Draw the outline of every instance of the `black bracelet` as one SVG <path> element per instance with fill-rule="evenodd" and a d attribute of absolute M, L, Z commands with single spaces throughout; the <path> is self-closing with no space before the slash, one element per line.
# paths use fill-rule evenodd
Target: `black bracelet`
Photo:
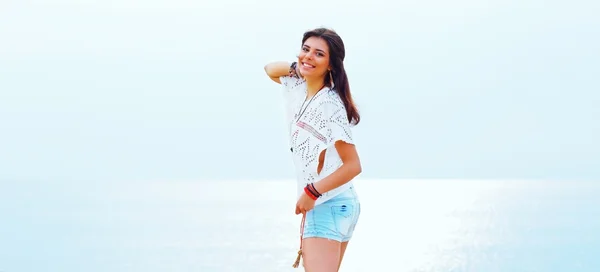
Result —
<path fill-rule="evenodd" d="M 314 186 L 314 184 L 312 183 L 306 185 L 307 190 L 314 196 L 317 198 L 321 197 L 323 195 L 319 193 Z"/>
<path fill-rule="evenodd" d="M 299 75 L 297 73 L 297 62 L 292 62 L 292 64 L 290 66 L 289 71 L 289 75 L 292 76 L 299 77 Z"/>
<path fill-rule="evenodd" d="M 316 194 L 310 187 L 310 186 L 307 185 L 305 188 L 306 193 L 307 192 L 315 198 L 312 199 L 318 199 L 319 197 L 320 196 Z"/>
<path fill-rule="evenodd" d="M 318 194 L 319 197 L 323 195 L 322 194 L 318 192 L 315 186 L 314 187 L 314 183 L 310 183 L 311 186 L 315 193 Z"/>

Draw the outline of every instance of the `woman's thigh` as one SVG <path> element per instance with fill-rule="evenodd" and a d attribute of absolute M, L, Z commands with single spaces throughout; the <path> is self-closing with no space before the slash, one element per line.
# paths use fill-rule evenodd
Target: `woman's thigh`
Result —
<path fill-rule="evenodd" d="M 306 272 L 337 272 L 340 263 L 341 243 L 338 241 L 317 237 L 303 239 L 303 265 Z"/>

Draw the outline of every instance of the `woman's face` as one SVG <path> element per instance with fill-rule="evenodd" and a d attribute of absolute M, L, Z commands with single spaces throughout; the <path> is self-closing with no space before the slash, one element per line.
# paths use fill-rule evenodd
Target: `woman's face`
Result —
<path fill-rule="evenodd" d="M 306 40 L 302 46 L 300 53 L 298 57 L 298 63 L 300 72 L 304 78 L 308 77 L 313 78 L 324 77 L 329 70 L 329 49 L 328 45 L 324 39 L 317 37 L 311 37 Z"/>

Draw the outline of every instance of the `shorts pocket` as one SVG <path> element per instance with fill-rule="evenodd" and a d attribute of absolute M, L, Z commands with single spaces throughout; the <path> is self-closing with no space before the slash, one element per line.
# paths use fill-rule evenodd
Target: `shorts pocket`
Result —
<path fill-rule="evenodd" d="M 335 226 L 335 230 L 341 235 L 346 236 L 351 229 L 354 217 L 355 210 L 353 204 L 343 204 L 339 203 L 341 204 L 336 204 L 331 206 L 331 210 Z"/>

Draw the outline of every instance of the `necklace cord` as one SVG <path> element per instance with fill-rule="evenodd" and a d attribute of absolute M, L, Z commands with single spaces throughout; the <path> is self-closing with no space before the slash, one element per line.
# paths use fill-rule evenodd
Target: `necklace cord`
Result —
<path fill-rule="evenodd" d="M 305 222 L 306 213 L 303 213 L 303 216 L 301 221 L 300 234 L 300 246 L 297 257 L 293 265 L 292 266 L 293 268 L 297 268 L 299 265 L 302 254 L 303 239 L 303 235 Z"/>

